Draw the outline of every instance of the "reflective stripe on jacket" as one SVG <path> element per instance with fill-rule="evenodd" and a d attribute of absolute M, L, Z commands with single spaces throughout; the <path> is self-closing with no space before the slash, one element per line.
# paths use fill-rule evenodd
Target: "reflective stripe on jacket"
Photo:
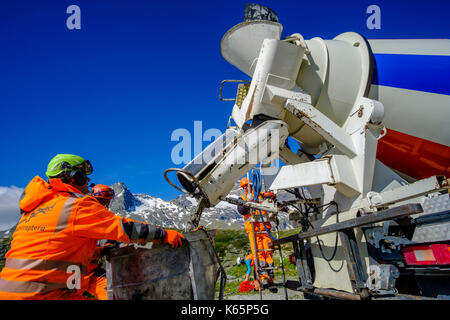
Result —
<path fill-rule="evenodd" d="M 152 241 L 161 230 L 145 223 L 140 223 L 116 215 L 107 209 L 94 198 L 88 195 L 83 195 L 75 188 L 67 184 L 62 183 L 60 179 L 51 179 L 49 184 L 39 177 L 35 177 L 27 186 L 20 200 L 21 218 L 14 233 L 11 248 L 6 255 L 5 265 L 0 274 L 0 299 L 8 299 L 8 293 L 21 293 L 26 297 L 68 287 L 67 283 L 70 277 L 79 274 L 81 288 L 87 285 L 85 276 L 99 239 L 109 239 L 123 242 L 142 241 Z"/>

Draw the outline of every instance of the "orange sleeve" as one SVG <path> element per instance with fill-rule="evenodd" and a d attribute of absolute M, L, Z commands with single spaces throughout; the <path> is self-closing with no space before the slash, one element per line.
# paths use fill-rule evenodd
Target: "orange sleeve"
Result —
<path fill-rule="evenodd" d="M 117 216 L 102 205 L 95 199 L 89 196 L 86 196 L 77 201 L 74 214 L 75 214 L 73 225 L 73 231 L 75 236 L 99 239 L 106 239 L 115 240 L 128 243 L 132 241 L 124 231 L 122 220 L 124 218 Z"/>
<path fill-rule="evenodd" d="M 74 208 L 75 214 L 73 225 L 73 231 L 75 236 L 99 239 L 106 239 L 129 243 L 130 242 L 146 242 L 154 240 L 161 240 L 165 238 L 166 234 L 165 230 L 154 226 L 144 222 L 138 222 L 131 219 L 121 217 L 116 215 L 107 209 L 94 198 L 89 196 L 86 196 L 77 201 L 77 206 Z"/>

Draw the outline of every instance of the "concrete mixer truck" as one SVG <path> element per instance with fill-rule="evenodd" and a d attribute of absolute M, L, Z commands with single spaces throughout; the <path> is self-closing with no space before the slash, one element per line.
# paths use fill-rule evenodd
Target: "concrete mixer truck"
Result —
<path fill-rule="evenodd" d="M 263 6 L 251 5 L 246 7 L 245 21 L 231 28 L 221 39 L 221 52 L 224 59 L 250 77 L 251 81 L 239 83 L 226 132 L 214 141 L 182 169 L 168 169 L 166 173 L 174 170 L 182 189 L 168 180 L 173 186 L 199 199 L 198 211 L 192 215 L 193 226 L 198 225 L 202 209 L 215 206 L 221 201 L 238 202 L 227 196 L 236 181 L 258 165 L 263 174 L 267 190 L 277 194 L 285 190 L 298 196 L 290 202 L 240 203 L 253 209 L 264 209 L 276 215 L 281 210 L 287 211 L 302 229 L 298 234 L 273 241 L 274 246 L 291 242 L 299 280 L 297 289 L 309 294 L 342 299 L 399 299 L 450 298 L 450 210 L 449 187 L 450 163 L 450 65 L 450 40 L 369 40 L 354 32 L 343 33 L 328 41 L 317 37 L 307 40 L 297 33 L 282 37 L 282 27 L 275 12 Z M 264 175 L 276 157 L 284 164 L 270 174 Z"/>

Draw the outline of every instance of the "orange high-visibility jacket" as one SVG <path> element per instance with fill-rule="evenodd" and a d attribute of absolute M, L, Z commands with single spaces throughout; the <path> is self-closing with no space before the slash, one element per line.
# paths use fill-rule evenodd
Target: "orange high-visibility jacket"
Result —
<path fill-rule="evenodd" d="M 107 209 L 91 196 L 80 194 L 76 188 L 64 183 L 59 179 L 51 179 L 48 183 L 36 175 L 27 186 L 20 200 L 20 208 L 22 216 L 15 230 L 11 244 L 11 248 L 7 253 L 4 267 L 0 274 L 0 299 L 36 299 L 44 297 L 46 293 L 62 289 L 73 289 L 73 284 L 77 281 L 72 281 L 72 286 L 68 285 L 69 277 L 76 280 L 76 273 L 80 274 L 79 282 L 81 289 L 87 285 L 86 273 L 99 239 L 109 239 L 123 242 L 148 241 L 161 238 L 165 232 L 161 229 L 144 223 L 140 223 L 116 215 Z"/>
<path fill-rule="evenodd" d="M 255 210 L 255 219 L 254 228 L 256 232 L 263 231 L 265 230 L 264 225 L 266 226 L 267 230 L 271 231 L 271 224 L 268 217 L 268 213 L 266 211 L 260 210 Z M 252 232 L 251 221 L 251 214 L 249 210 L 249 213 L 245 214 L 244 217 L 244 225 L 246 233 L 248 233 Z M 241 199 L 245 201 L 249 201 L 252 199 L 248 199 L 247 200 L 248 196 L 246 193 L 245 195 L 241 195 Z M 262 214 L 265 223 L 263 224 L 261 219 L 260 214 Z M 262 201 L 261 196 L 258 197 L 260 204 Z"/>

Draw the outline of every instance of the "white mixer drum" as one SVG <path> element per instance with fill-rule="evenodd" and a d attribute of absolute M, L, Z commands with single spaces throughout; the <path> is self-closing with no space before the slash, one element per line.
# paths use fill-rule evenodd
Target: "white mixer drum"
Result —
<path fill-rule="evenodd" d="M 373 53 L 374 63 L 372 81 L 369 97 L 382 102 L 385 108 L 384 124 L 388 130 L 386 136 L 379 140 L 377 158 L 388 166 L 413 178 L 420 179 L 435 175 L 441 175 L 450 176 L 450 128 L 448 124 L 450 117 L 450 39 L 409 39 L 407 40 L 368 40 Z"/>

